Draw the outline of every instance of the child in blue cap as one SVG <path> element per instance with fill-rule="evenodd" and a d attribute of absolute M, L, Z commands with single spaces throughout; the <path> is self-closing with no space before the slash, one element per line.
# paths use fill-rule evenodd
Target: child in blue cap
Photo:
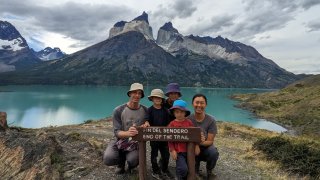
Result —
<path fill-rule="evenodd" d="M 187 178 L 188 173 L 187 156 L 187 143 L 183 142 L 169 142 L 168 144 L 171 157 L 176 161 L 176 172 L 178 180 L 188 179 Z M 194 127 L 194 126 L 191 120 L 187 119 L 186 117 L 190 115 L 190 111 L 186 108 L 187 105 L 185 101 L 179 99 L 179 100 L 174 101 L 173 105 L 170 109 L 170 111 L 175 117 L 175 119 L 169 123 L 168 127 Z M 195 152 L 196 155 L 198 155 L 200 151 L 199 147 L 200 146 L 196 145 Z"/>

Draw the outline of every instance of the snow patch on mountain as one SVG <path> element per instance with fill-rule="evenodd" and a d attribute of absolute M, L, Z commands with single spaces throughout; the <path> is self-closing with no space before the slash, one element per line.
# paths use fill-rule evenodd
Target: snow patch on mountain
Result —
<path fill-rule="evenodd" d="M 0 50 L 7 50 L 16 51 L 26 48 L 26 47 L 22 45 L 23 43 L 22 37 L 21 39 L 20 37 L 12 40 L 6 40 L 0 39 Z"/>

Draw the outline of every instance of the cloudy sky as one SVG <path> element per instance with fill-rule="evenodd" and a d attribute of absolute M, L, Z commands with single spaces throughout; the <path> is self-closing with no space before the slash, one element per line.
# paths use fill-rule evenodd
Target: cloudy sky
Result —
<path fill-rule="evenodd" d="M 234 41 L 238 41 L 254 47 L 265 57 L 271 59 L 283 68 L 294 73 L 307 73 L 320 74 L 320 0 L 227 0 L 223 1 L 217 0 L 53 0 L 0 0 L 0 20 L 11 22 L 27 41 L 30 47 L 40 50 L 46 47 L 59 47 L 65 52 L 69 54 L 107 39 L 111 27 L 118 21 L 122 20 L 129 21 L 145 12 L 149 14 L 149 22 L 153 29 L 154 38 L 156 38 L 158 29 L 166 22 L 171 21 L 176 29 L 183 35 L 194 35 L 215 37 L 219 35 Z"/>

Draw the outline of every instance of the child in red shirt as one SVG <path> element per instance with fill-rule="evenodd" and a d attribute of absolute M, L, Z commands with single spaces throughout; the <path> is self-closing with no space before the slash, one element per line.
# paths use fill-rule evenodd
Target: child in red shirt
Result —
<path fill-rule="evenodd" d="M 169 142 L 168 144 L 171 157 L 176 161 L 176 172 L 178 180 L 188 179 L 187 178 L 188 173 L 187 156 L 187 143 L 183 142 Z M 177 100 L 173 102 L 173 106 L 170 108 L 170 112 L 174 115 L 176 119 L 175 119 L 169 123 L 168 127 L 194 127 L 194 126 L 191 120 L 187 119 L 186 117 L 190 115 L 190 111 L 186 108 L 187 105 L 185 101 L 181 100 Z M 198 145 L 196 145 L 195 152 L 196 155 L 199 154 L 200 150 Z"/>

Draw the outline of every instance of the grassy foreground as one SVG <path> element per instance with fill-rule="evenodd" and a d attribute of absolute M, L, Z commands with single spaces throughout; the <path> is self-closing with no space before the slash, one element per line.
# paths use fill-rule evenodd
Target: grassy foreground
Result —
<path fill-rule="evenodd" d="M 4 179 L 110 179 L 138 179 L 137 172 L 134 174 L 114 175 L 114 167 L 105 166 L 102 162 L 102 154 L 108 143 L 112 137 L 112 122 L 108 117 L 107 119 L 96 121 L 89 121 L 83 124 L 35 129 L 16 128 L 12 127 L 5 132 L 0 132 L 0 149 L 2 153 L 0 155 L 0 176 Z M 217 122 L 219 132 L 215 140 L 215 144 L 220 154 L 220 157 L 214 170 L 215 177 L 211 179 L 223 180 L 228 179 L 297 179 L 301 178 L 308 179 L 312 179 L 311 175 L 300 173 L 294 173 L 283 167 L 280 161 L 268 158 L 267 154 L 262 150 L 253 147 L 255 143 L 264 138 L 280 137 L 288 137 L 290 141 L 295 143 L 304 139 L 296 137 L 291 137 L 270 131 L 257 129 L 237 124 L 224 122 Z M 150 147 L 147 143 L 147 177 L 151 180 Z M 169 168 L 171 172 L 175 173 L 175 162 L 170 159 Z M 205 164 L 201 163 L 202 174 L 205 175 Z M 313 143 L 312 146 L 317 147 L 319 143 Z"/>

